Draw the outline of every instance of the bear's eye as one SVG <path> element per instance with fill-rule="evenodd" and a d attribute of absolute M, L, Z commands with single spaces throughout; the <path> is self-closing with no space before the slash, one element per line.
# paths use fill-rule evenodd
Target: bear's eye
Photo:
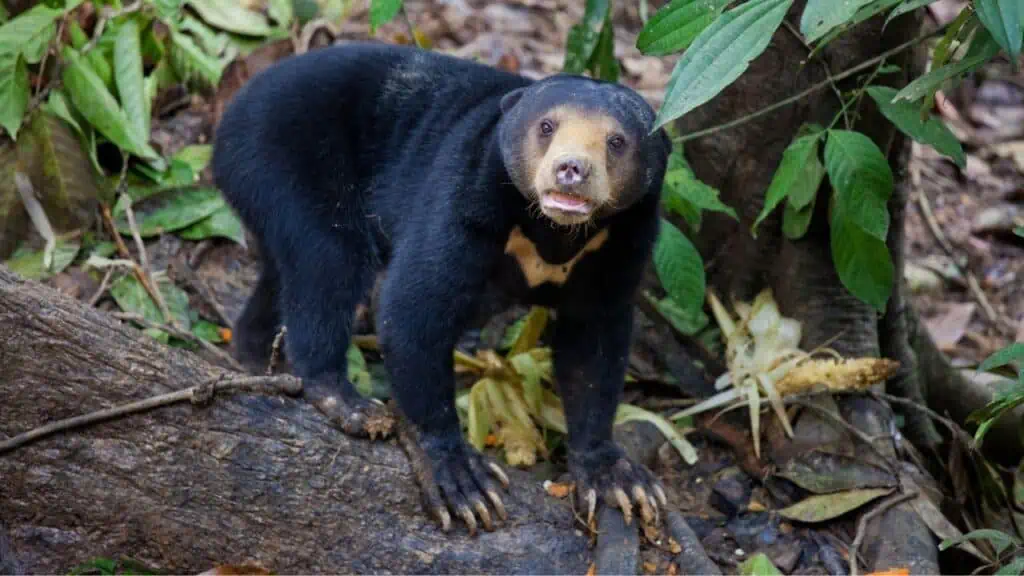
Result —
<path fill-rule="evenodd" d="M 612 135 L 608 140 L 608 145 L 612 150 L 617 151 L 621 151 L 625 146 L 626 142 L 624 137 L 620 135 Z"/>
<path fill-rule="evenodd" d="M 543 136 L 550 136 L 554 131 L 554 123 L 546 119 L 541 121 L 540 126 L 540 131 Z"/>

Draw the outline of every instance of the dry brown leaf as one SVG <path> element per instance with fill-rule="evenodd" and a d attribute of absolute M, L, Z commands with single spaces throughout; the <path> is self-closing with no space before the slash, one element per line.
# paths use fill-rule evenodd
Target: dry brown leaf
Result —
<path fill-rule="evenodd" d="M 669 563 L 668 569 L 666 573 L 670 576 L 674 576 L 679 573 L 678 572 L 678 568 L 676 564 L 674 563 Z"/>
<path fill-rule="evenodd" d="M 653 574 L 657 573 L 657 565 L 652 562 L 643 562 L 643 569 L 646 574 Z"/>
<path fill-rule="evenodd" d="M 945 352 L 951 351 L 964 335 L 977 307 L 976 303 L 972 302 L 965 303 L 954 303 L 949 305 L 944 313 L 939 316 L 925 321 L 928 331 L 939 348 Z"/>
<path fill-rule="evenodd" d="M 596 576 L 597 574 L 596 563 L 591 563 L 586 573 L 586 576 Z"/>
<path fill-rule="evenodd" d="M 761 502 L 752 499 L 748 505 L 748 511 L 755 512 L 761 512 L 766 511 L 766 507 Z"/>
<path fill-rule="evenodd" d="M 558 498 L 565 498 L 574 488 L 574 483 L 557 483 L 546 481 L 544 484 L 544 488 L 549 495 Z"/>

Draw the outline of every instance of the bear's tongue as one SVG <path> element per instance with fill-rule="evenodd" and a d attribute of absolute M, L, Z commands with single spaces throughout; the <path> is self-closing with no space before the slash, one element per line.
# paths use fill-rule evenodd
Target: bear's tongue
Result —
<path fill-rule="evenodd" d="M 585 213 L 590 211 L 589 202 L 581 196 L 554 191 L 551 191 L 543 195 L 541 202 L 547 206 L 570 212 Z"/>

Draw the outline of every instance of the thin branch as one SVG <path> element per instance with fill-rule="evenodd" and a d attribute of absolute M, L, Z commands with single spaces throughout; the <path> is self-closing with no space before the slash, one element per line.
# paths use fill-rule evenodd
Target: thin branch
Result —
<path fill-rule="evenodd" d="M 113 267 L 107 269 L 100 286 L 88 302 L 89 307 L 95 307 L 96 305 L 108 289 L 110 280 L 114 271 Z"/>
<path fill-rule="evenodd" d="M 209 401 L 215 392 L 237 390 L 274 395 L 279 394 L 296 395 L 302 392 L 302 380 L 290 375 L 271 376 L 240 376 L 227 379 L 216 378 L 199 385 L 111 408 L 50 423 L 13 437 L 0 443 L 0 455 L 28 443 L 55 433 L 119 417 L 125 415 L 137 413 L 187 400 L 197 404 Z"/>
<path fill-rule="evenodd" d="M 677 143 L 684 142 L 734 128 L 794 103 L 837 82 L 870 68 L 890 57 L 898 54 L 944 31 L 948 25 L 905 42 L 897 46 L 825 80 L 815 84 L 795 95 L 760 109 L 754 112 L 731 121 L 677 137 L 673 141 Z"/>
<path fill-rule="evenodd" d="M 152 270 L 149 265 L 147 252 L 134 216 L 134 212 L 131 205 L 131 199 L 129 198 L 125 205 L 125 212 L 130 231 L 136 246 L 141 268 L 144 274 L 149 280 L 154 289 L 152 296 L 166 323 L 179 329 L 177 321 L 171 314 L 169 309 L 156 281 Z M 123 167 L 127 167 L 127 158 L 125 155 Z"/>
<path fill-rule="evenodd" d="M 121 320 L 136 322 L 148 328 L 162 330 L 178 338 L 196 343 L 233 369 L 240 372 L 245 372 L 244 368 L 232 357 L 228 353 L 209 342 L 195 335 L 176 326 L 167 324 L 163 325 L 154 323 L 135 313 L 112 313 L 112 316 Z"/>
<path fill-rule="evenodd" d="M 416 34 L 415 28 L 408 13 L 405 2 L 401 3 L 400 10 L 406 25 L 412 42 L 419 48 L 424 48 L 420 43 Z"/>
<path fill-rule="evenodd" d="M 828 63 L 823 59 L 815 59 L 820 64 L 830 83 L 832 90 L 840 103 L 843 102 L 842 94 L 835 81 Z M 803 36 L 789 21 L 784 19 L 782 23 L 785 28 L 801 43 L 808 52 L 808 57 L 813 51 L 812 47 L 808 44 Z M 845 125 L 848 129 L 851 125 L 849 117 L 846 113 L 846 109 L 844 106 L 840 111 L 843 116 Z"/>
<path fill-rule="evenodd" d="M 876 518 L 889 509 L 905 501 L 915 498 L 919 494 L 915 491 L 911 492 L 895 495 L 878 504 L 875 508 L 861 517 L 859 521 L 855 538 L 850 548 L 849 553 L 850 576 L 857 576 L 857 563 L 858 549 L 864 538 L 868 522 Z"/>

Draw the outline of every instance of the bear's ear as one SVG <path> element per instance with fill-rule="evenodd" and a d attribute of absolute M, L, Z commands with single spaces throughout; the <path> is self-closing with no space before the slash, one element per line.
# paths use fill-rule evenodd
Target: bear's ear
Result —
<path fill-rule="evenodd" d="M 526 89 L 524 88 L 518 88 L 504 95 L 500 102 L 500 109 L 503 114 L 507 114 L 509 110 L 517 104 L 523 95 Z"/>

